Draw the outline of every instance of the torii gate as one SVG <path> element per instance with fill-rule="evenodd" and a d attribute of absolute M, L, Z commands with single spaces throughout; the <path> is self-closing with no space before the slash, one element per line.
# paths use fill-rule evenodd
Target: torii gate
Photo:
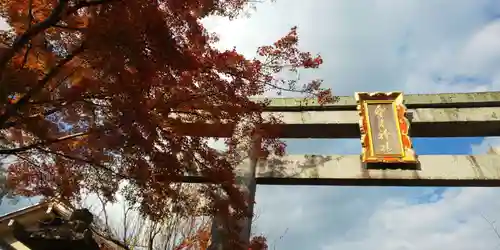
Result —
<path fill-rule="evenodd" d="M 257 184 L 278 185 L 331 185 L 354 186 L 500 186 L 500 155 L 493 154 L 479 155 L 417 155 L 419 164 L 417 168 L 389 169 L 379 167 L 375 169 L 367 168 L 358 155 L 330 155 L 326 156 L 308 155 L 289 155 L 277 160 L 259 160 L 250 153 L 248 160 L 237 167 L 241 187 L 246 192 L 250 199 L 254 200 Z M 404 96 L 404 104 L 411 115 L 411 137 L 475 137 L 500 136 L 500 92 L 481 92 L 477 93 L 424 94 Z M 283 124 L 278 125 L 279 137 L 284 138 L 360 138 L 360 116 L 358 102 L 354 97 L 341 96 L 333 104 L 319 105 L 314 99 L 306 100 L 299 98 L 274 98 L 264 112 L 278 113 L 282 116 Z M 195 136 L 218 137 L 228 137 L 231 125 L 227 123 L 228 129 L 221 129 L 221 125 L 198 132 Z M 222 250 L 220 230 L 215 221 L 212 233 L 212 244 L 210 249 Z M 249 242 L 252 218 L 246 218 L 241 225 L 243 229 L 239 236 L 241 240 Z M 206 181 L 196 176 L 187 176 L 185 182 L 198 183 Z M 253 206 L 249 207 L 253 214 Z"/>

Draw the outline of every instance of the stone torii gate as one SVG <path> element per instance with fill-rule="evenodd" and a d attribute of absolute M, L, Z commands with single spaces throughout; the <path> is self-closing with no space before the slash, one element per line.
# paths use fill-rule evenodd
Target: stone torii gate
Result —
<path fill-rule="evenodd" d="M 279 185 L 331 185 L 354 186 L 500 186 L 500 155 L 493 154 L 477 155 L 418 155 L 418 168 L 403 169 L 368 168 L 362 162 L 359 155 L 289 155 L 279 159 L 258 160 L 250 151 L 249 158 L 236 169 L 240 179 L 240 185 L 250 199 L 254 201 L 256 184 Z M 404 95 L 404 104 L 411 115 L 411 137 L 475 137 L 500 136 L 500 92 L 432 94 Z M 360 116 L 357 102 L 354 97 L 339 97 L 335 103 L 320 106 L 315 100 L 305 100 L 301 98 L 274 98 L 264 113 L 279 113 L 284 123 L 278 125 L 279 137 L 284 138 L 360 138 Z M 229 137 L 230 123 L 226 129 L 221 129 L 221 125 L 198 132 L 193 136 L 222 137 Z M 220 227 L 215 219 L 213 230 L 211 249 L 222 250 Z M 248 218 L 240 222 L 243 229 L 240 235 L 241 240 L 249 242 L 252 218 Z M 196 176 L 187 176 L 184 182 L 199 183 L 206 181 Z"/>

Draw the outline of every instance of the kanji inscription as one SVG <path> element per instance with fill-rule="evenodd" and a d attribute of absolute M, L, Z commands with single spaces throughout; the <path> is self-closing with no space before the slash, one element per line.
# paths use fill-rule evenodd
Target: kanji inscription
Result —
<path fill-rule="evenodd" d="M 370 163 L 384 162 L 385 163 L 415 163 L 417 162 L 410 138 L 408 135 L 409 127 L 409 122 L 405 117 L 406 108 L 403 104 L 402 93 L 398 92 L 393 92 L 389 93 L 356 93 L 356 99 L 358 103 L 358 109 L 360 116 L 360 126 L 362 149 L 362 158 L 363 162 Z"/>
<path fill-rule="evenodd" d="M 371 133 L 373 154 L 378 155 L 402 155 L 402 146 L 398 130 L 397 119 L 394 106 L 392 103 L 366 103 L 371 131 Z"/>

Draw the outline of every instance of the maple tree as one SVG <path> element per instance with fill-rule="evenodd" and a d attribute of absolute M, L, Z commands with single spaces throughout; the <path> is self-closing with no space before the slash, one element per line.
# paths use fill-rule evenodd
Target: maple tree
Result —
<path fill-rule="evenodd" d="M 221 189 L 225 192 L 236 214 L 244 213 L 248 203 L 237 187 L 233 169 L 238 160 L 239 151 L 249 147 L 249 138 L 255 133 L 268 133 L 258 129 L 261 123 L 279 123 L 279 117 L 262 117 L 262 110 L 268 102 L 255 102 L 250 98 L 272 89 L 303 93 L 307 96 L 316 96 L 322 103 L 332 99 L 330 91 L 322 88 L 319 79 L 300 86 L 296 79 L 288 80 L 278 77 L 281 71 L 296 71 L 300 68 L 317 68 L 322 62 L 322 57 L 298 50 L 298 35 L 295 27 L 287 34 L 272 45 L 259 48 L 257 58 L 246 58 L 235 50 L 218 50 L 213 45 L 217 40 L 217 35 L 207 32 L 200 20 L 211 15 L 219 15 L 231 18 L 237 17 L 253 1 L 245 0 L 135 0 L 1 0 L 0 14 L 11 27 L 0 34 L 0 103 L 1 155 L 13 155 L 18 160 L 9 166 L 8 184 L 18 194 L 29 196 L 38 195 L 70 200 L 78 198 L 82 191 L 98 192 L 111 202 L 121 183 L 127 179 L 126 198 L 130 203 L 140 204 L 140 212 L 155 220 L 165 215 L 167 200 L 177 204 L 177 211 L 189 211 L 193 198 L 178 190 L 175 184 L 181 181 L 184 174 L 196 172 L 216 185 L 200 186 L 201 197 L 213 200 Z M 216 124 L 230 124 L 231 136 L 225 140 L 228 150 L 223 154 L 211 147 L 201 132 L 220 131 L 229 127 Z M 279 139 L 263 140 L 260 150 L 263 156 L 270 154 L 283 155 L 284 145 Z M 213 207 L 206 207 L 209 213 Z"/>

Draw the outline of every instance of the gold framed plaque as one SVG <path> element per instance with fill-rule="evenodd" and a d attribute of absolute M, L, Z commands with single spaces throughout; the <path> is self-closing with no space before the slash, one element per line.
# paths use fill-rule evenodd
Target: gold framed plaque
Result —
<path fill-rule="evenodd" d="M 417 163 L 416 157 L 411 140 L 408 134 L 410 124 L 406 116 L 406 108 L 403 103 L 403 92 L 392 92 L 386 93 L 378 92 L 372 93 L 358 92 L 354 94 L 357 102 L 357 107 L 360 117 L 359 126 L 360 126 L 362 150 L 362 161 L 365 163 Z"/>

